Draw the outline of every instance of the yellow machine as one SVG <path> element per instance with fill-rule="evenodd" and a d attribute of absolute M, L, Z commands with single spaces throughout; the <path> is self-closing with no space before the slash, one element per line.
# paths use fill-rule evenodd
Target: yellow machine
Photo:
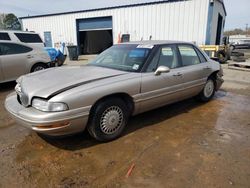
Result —
<path fill-rule="evenodd" d="M 199 46 L 202 50 L 206 52 L 211 58 L 220 62 L 221 63 L 226 63 L 230 58 L 231 54 L 231 50 L 229 42 L 229 37 L 223 37 L 223 44 L 221 45 L 203 45 Z"/>

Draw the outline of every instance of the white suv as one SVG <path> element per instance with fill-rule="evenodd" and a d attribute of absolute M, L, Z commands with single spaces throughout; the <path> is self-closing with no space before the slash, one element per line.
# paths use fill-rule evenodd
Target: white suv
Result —
<path fill-rule="evenodd" d="M 24 43 L 28 44 L 32 46 L 41 47 L 43 48 L 44 46 L 44 44 L 39 34 L 32 32 L 24 31 L 20 31 L 4 30 L 0 30 L 0 42 L 8 41 Z"/>
<path fill-rule="evenodd" d="M 43 48 L 32 45 L 22 43 L 18 42 L 13 42 L 6 40 L 0 40 L 0 83 L 16 80 L 19 76 L 32 72 L 33 72 L 47 68 L 51 66 L 51 60 L 46 50 Z"/>

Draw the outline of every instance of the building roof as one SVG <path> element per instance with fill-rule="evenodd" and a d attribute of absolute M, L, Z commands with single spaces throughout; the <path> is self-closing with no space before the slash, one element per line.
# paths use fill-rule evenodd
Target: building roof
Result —
<path fill-rule="evenodd" d="M 222 4 L 226 17 L 227 16 L 227 12 L 225 7 L 224 0 L 217 0 L 218 2 Z"/>
<path fill-rule="evenodd" d="M 76 11 L 71 11 L 58 13 L 46 14 L 30 16 L 23 17 L 19 17 L 19 19 L 26 19 L 33 18 L 44 17 L 53 16 L 69 14 L 78 13 L 88 12 L 95 11 L 105 10 L 112 9 L 123 8 L 139 6 L 150 5 L 156 4 L 160 4 L 172 2 L 184 1 L 188 1 L 186 0 L 158 0 L 160 1 L 155 1 L 143 3 L 129 4 L 125 5 L 121 5 L 109 7 L 96 8 L 92 9 L 88 9 Z M 217 0 L 218 2 L 222 4 L 226 17 L 227 16 L 227 12 L 225 7 L 224 0 Z M 215 0 L 211 0 L 212 3 Z"/>
<path fill-rule="evenodd" d="M 0 32 L 13 33 L 22 33 L 29 34 L 33 34 L 36 33 L 32 31 L 28 31 L 14 30 L 4 30 L 0 29 Z"/>
<path fill-rule="evenodd" d="M 59 13 L 45 14 L 41 15 L 29 16 L 23 17 L 19 17 L 19 19 L 27 19 L 31 18 L 44 17 L 53 16 L 69 14 L 78 13 L 88 12 L 95 11 L 105 10 L 112 9 L 123 8 L 132 7 L 148 5 L 159 4 L 167 3 L 171 2 L 186 1 L 188 0 L 157 0 L 159 1 L 155 1 L 143 3 L 129 4 L 125 5 L 121 5 L 109 7 L 105 7 L 92 9 L 88 9 L 76 11 L 63 12 Z"/>

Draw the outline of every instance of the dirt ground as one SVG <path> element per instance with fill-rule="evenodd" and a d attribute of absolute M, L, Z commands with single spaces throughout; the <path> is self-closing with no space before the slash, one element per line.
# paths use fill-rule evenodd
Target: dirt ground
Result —
<path fill-rule="evenodd" d="M 86 132 L 73 136 L 59 139 L 42 137 L 31 131 L 16 124 L 5 111 L 3 103 L 7 94 L 13 91 L 14 83 L 0 84 L 0 187 L 113 187 L 186 187 L 216 187 L 220 188 L 237 187 L 250 187 L 250 72 L 245 72 L 227 69 L 226 64 L 224 68 L 225 76 L 225 83 L 213 100 L 205 104 L 198 103 L 193 98 L 133 117 L 122 137 L 112 142 L 106 143 L 100 143 L 92 139 Z M 130 176 L 126 177 L 127 172 L 133 166 Z"/>

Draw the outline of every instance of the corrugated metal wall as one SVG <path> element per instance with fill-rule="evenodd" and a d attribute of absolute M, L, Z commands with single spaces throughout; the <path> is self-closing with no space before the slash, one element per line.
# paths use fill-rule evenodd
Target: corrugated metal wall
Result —
<path fill-rule="evenodd" d="M 179 1 L 148 5 L 102 10 L 78 13 L 74 13 L 61 15 L 47 16 L 32 18 L 27 18 L 22 20 L 24 30 L 26 29 L 40 33 L 41 37 L 43 37 L 45 31 L 51 31 L 53 44 L 60 42 L 72 43 L 77 44 L 76 19 L 107 16 L 112 16 L 113 22 L 113 31 L 114 43 L 118 42 L 118 37 L 119 33 L 124 34 L 131 34 L 130 38 L 132 41 L 139 40 L 148 40 L 151 35 L 153 40 L 179 40 L 195 42 L 198 44 L 205 44 L 207 24 L 209 0 L 188 0 L 186 1 Z"/>

